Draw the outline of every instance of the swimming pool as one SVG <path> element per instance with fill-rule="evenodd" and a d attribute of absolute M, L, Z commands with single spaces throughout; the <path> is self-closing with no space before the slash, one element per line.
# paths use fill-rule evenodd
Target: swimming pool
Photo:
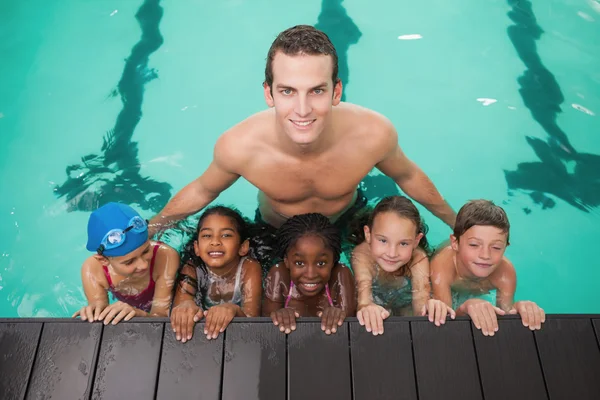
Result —
<path fill-rule="evenodd" d="M 179 1 L 6 1 L 0 3 L 0 183 L 0 317 L 69 316 L 85 303 L 79 272 L 85 256 L 85 228 L 90 210 L 103 202 L 118 200 L 132 204 L 148 218 L 158 211 L 169 197 L 200 174 L 210 162 L 214 142 L 221 132 L 265 106 L 261 86 L 267 49 L 278 32 L 296 24 L 313 24 L 328 33 L 338 50 L 346 100 L 374 109 L 388 116 L 398 129 L 401 148 L 425 171 L 456 210 L 468 199 L 489 198 L 505 207 L 513 226 L 508 254 L 518 272 L 517 298 L 534 300 L 550 313 L 600 313 L 599 276 L 594 248 L 599 235 L 600 175 L 600 28 L 600 2 L 593 0 L 376 1 L 307 0 L 300 2 L 257 0 Z M 215 202 L 235 205 L 248 216 L 254 215 L 256 189 L 241 179 Z M 367 191 L 376 196 L 396 193 L 393 184 L 375 173 L 364 182 Z M 447 238 L 450 230 L 424 210 L 432 244 Z"/>

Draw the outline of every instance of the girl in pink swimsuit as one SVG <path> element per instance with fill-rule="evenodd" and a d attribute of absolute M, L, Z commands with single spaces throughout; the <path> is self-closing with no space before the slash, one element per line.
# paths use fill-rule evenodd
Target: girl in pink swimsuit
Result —
<path fill-rule="evenodd" d="M 82 269 L 82 282 L 88 305 L 83 307 L 72 316 L 89 322 L 98 321 L 115 324 L 122 320 L 126 321 L 134 317 L 155 316 L 168 316 L 175 276 L 179 265 L 179 254 L 172 248 L 159 242 L 151 241 L 148 235 L 147 223 L 136 211 L 127 205 L 118 203 L 109 203 L 92 212 L 88 222 L 88 237 L 87 250 L 97 253 L 85 259 Z M 117 301 L 110 303 L 108 293 L 112 294 Z"/>
<path fill-rule="evenodd" d="M 295 319 L 302 316 L 321 317 L 321 329 L 327 334 L 335 333 L 347 315 L 354 316 L 356 307 L 354 283 L 351 271 L 339 262 L 341 250 L 341 240 L 339 231 L 326 217 L 320 214 L 313 213 L 295 216 L 287 220 L 277 232 L 278 252 L 283 262 L 272 267 L 267 276 L 265 283 L 265 291 L 262 316 L 270 316 L 281 332 L 290 333 L 296 328 Z"/>

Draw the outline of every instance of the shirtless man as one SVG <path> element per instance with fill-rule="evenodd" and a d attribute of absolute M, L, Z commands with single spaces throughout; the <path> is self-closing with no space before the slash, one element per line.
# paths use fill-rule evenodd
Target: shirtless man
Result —
<path fill-rule="evenodd" d="M 404 155 L 398 144 L 397 133 L 390 121 L 376 112 L 348 103 L 341 103 L 342 83 L 338 77 L 338 60 L 335 48 L 324 33 L 310 26 L 303 25 L 291 28 L 279 34 L 269 50 L 265 72 L 264 95 L 269 109 L 251 116 L 224 133 L 215 143 L 213 161 L 202 175 L 180 191 L 150 223 L 152 233 L 165 228 L 171 223 L 200 211 L 241 176 L 259 189 L 257 219 L 277 229 L 290 216 L 313 212 L 324 214 L 334 222 L 354 212 L 359 202 L 367 203 L 357 189 L 362 179 L 375 167 L 394 180 L 407 195 L 421 204 L 452 228 L 456 214 L 444 200 L 434 185 L 421 169 Z"/>

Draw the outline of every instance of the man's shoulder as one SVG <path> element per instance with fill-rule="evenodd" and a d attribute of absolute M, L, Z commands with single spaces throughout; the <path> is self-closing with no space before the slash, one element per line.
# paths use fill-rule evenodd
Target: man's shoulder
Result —
<path fill-rule="evenodd" d="M 256 153 L 259 146 L 266 146 L 268 142 L 268 138 L 272 124 L 273 110 L 270 109 L 254 114 L 235 125 L 225 132 L 217 139 L 214 149 L 214 155 L 215 159 L 223 161 L 234 161 L 245 162 L 247 158 Z"/>
<path fill-rule="evenodd" d="M 368 141 L 364 142 L 376 145 L 380 145 L 397 144 L 397 132 L 392 122 L 384 115 L 374 110 L 365 107 L 350 103 L 341 103 L 335 109 L 339 126 L 343 128 L 346 138 L 349 133 L 358 140 L 362 141 L 368 137 Z"/>

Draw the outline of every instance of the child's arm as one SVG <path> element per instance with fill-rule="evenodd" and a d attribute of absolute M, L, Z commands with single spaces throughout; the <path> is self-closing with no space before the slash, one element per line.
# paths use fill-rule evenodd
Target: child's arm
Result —
<path fill-rule="evenodd" d="M 370 254 L 367 242 L 364 242 L 355 248 L 352 254 L 351 261 L 352 268 L 354 272 L 354 278 L 356 282 L 358 303 L 356 315 L 359 321 L 360 325 L 365 326 L 366 330 L 374 335 L 383 334 L 384 330 L 383 324 L 383 320 L 389 316 L 389 312 L 384 308 L 374 303 L 372 293 L 372 284 L 374 272 L 374 267 L 375 262 Z"/>
<path fill-rule="evenodd" d="M 175 279 L 180 262 L 179 253 L 169 246 L 161 243 L 156 256 L 155 265 L 158 275 L 155 284 L 155 291 L 149 316 L 164 317 L 168 316 Z"/>
<path fill-rule="evenodd" d="M 535 303 L 531 301 L 519 301 L 514 304 L 514 296 L 516 289 L 516 272 L 511 262 L 505 258 L 501 267 L 496 270 L 490 280 L 492 284 L 497 288 L 496 299 L 496 306 L 510 314 L 518 314 L 521 316 L 523 325 L 530 328 L 532 330 L 541 329 L 541 324 L 545 322 L 545 311 Z"/>
<path fill-rule="evenodd" d="M 451 286 L 456 277 L 456 272 L 454 267 L 453 254 L 453 250 L 447 246 L 433 257 L 430 263 L 432 290 L 433 288 L 433 298 L 444 302 L 448 307 L 452 307 L 452 299 Z"/>
<path fill-rule="evenodd" d="M 92 256 L 84 262 L 81 272 L 82 282 L 88 304 L 73 314 L 72 318 L 80 316 L 81 320 L 92 322 L 99 319 L 100 314 L 109 305 L 108 296 L 108 283 L 100 265 Z"/>
<path fill-rule="evenodd" d="M 185 264 L 182 268 L 177 279 L 177 285 L 170 317 L 172 330 L 176 335 L 176 339 L 185 342 L 193 337 L 194 324 L 203 317 L 203 310 L 195 303 L 195 296 L 198 289 L 198 279 L 195 267 L 189 264 Z"/>
<path fill-rule="evenodd" d="M 423 309 L 427 304 L 428 301 L 431 297 L 431 288 L 429 276 L 430 276 L 429 265 L 429 260 L 425 254 L 418 253 L 421 258 L 414 264 L 410 268 L 411 273 L 412 293 L 412 301 L 413 315 L 417 316 L 422 314 Z"/>
<path fill-rule="evenodd" d="M 443 301 L 431 298 L 431 289 L 429 277 L 429 260 L 424 253 L 423 258 L 411 267 L 412 285 L 413 291 L 412 295 L 413 309 L 413 315 L 429 316 L 429 321 L 434 323 L 437 327 L 445 323 L 448 313 L 453 320 L 456 315 L 455 311 Z"/>
<path fill-rule="evenodd" d="M 354 286 L 354 280 L 352 274 L 348 268 L 341 264 L 337 264 L 332 271 L 330 281 L 330 288 L 336 288 L 335 298 L 331 299 L 336 306 L 328 306 L 317 314 L 322 319 L 321 329 L 328 335 L 337 331 L 337 327 L 342 325 L 346 316 L 351 316 L 355 315 L 356 309 L 356 298 Z"/>
<path fill-rule="evenodd" d="M 204 332 L 208 339 L 214 339 L 218 337 L 218 334 L 224 332 L 227 327 L 234 317 L 251 317 L 260 315 L 262 286 L 261 279 L 262 272 L 259 264 L 255 260 L 247 259 L 242 267 L 242 307 L 230 302 L 217 305 L 212 307 L 204 313 L 206 319 Z"/>
<path fill-rule="evenodd" d="M 262 285 L 262 272 L 260 264 L 256 261 L 252 259 L 247 259 L 244 264 L 244 273 L 242 286 L 243 292 L 242 309 L 244 316 L 251 317 L 257 317 L 261 315 Z"/>
<path fill-rule="evenodd" d="M 299 317 L 299 313 L 292 308 L 285 308 L 285 299 L 289 292 L 289 285 L 290 279 L 289 272 L 283 264 L 277 264 L 270 269 L 266 279 L 263 304 L 262 309 L 262 315 L 271 318 L 275 326 L 279 326 L 280 331 L 288 334 L 296 329 L 296 324 L 295 319 Z M 283 283 L 289 283 L 286 285 Z"/>

